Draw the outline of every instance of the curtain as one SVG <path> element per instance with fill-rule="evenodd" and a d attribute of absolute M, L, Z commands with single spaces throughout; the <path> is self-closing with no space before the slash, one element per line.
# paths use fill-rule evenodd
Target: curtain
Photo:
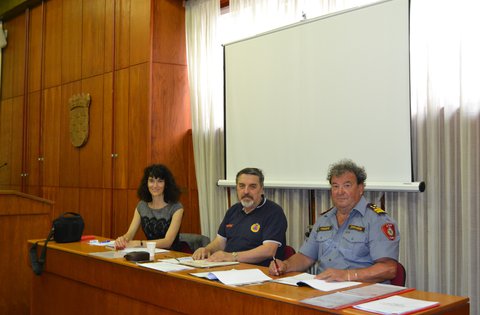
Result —
<path fill-rule="evenodd" d="M 424 290 L 471 297 L 471 314 L 478 314 L 480 299 L 480 90 L 480 44 L 478 40 L 480 0 L 459 0 L 454 3 L 442 0 L 410 0 L 411 6 L 411 86 L 412 142 L 414 181 L 426 181 L 426 191 L 422 193 L 366 192 L 367 200 L 380 204 L 380 199 L 384 196 L 386 210 L 398 223 L 401 235 L 400 260 L 407 268 L 407 286 Z M 302 0 L 231 0 L 228 13 L 220 11 L 218 1 L 202 1 L 188 0 L 187 5 L 187 18 L 189 74 L 191 89 L 195 155 L 203 231 L 214 235 L 226 209 L 225 190 L 214 185 L 223 174 L 223 117 L 223 90 L 221 44 L 300 20 L 368 3 L 373 1 L 335 0 L 314 1 Z M 287 241 L 298 250 L 309 222 L 310 192 L 303 190 L 267 189 L 265 194 L 284 208 L 288 220 Z M 313 195 L 316 216 L 332 206 L 328 191 L 315 191 Z M 366 148 L 375 149 L 379 144 L 366 142 Z M 231 202 L 237 202 L 233 188 L 230 194 Z M 222 122 L 214 128 L 210 122 L 218 119 Z M 200 63 L 208 73 L 196 73 L 202 70 Z M 213 33 L 218 43 L 212 44 Z M 205 5 L 210 4 L 208 13 Z M 214 76 L 212 70 L 219 71 Z"/>
<path fill-rule="evenodd" d="M 227 201 L 225 189 L 219 188 L 216 184 L 219 179 L 223 177 L 224 164 L 223 157 L 223 99 L 222 88 L 223 76 L 222 72 L 223 56 L 219 34 L 219 27 L 220 9 L 218 0 L 186 1 L 186 28 L 188 75 L 190 88 L 192 127 L 195 166 L 199 198 L 199 205 L 201 229 L 203 234 L 213 239 L 227 207 Z"/>

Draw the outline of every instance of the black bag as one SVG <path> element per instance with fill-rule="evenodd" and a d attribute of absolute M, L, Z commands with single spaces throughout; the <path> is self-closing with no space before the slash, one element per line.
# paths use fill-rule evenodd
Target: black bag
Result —
<path fill-rule="evenodd" d="M 75 242 L 80 240 L 83 232 L 84 226 L 84 222 L 82 217 L 78 213 L 70 212 L 66 212 L 53 221 L 53 237 L 56 243 L 64 243 Z"/>
<path fill-rule="evenodd" d="M 37 252 L 38 242 L 32 245 L 29 252 L 32 269 L 36 275 L 40 275 L 43 271 L 43 266 L 45 262 L 47 245 L 49 241 L 53 240 L 58 243 L 62 243 L 75 242 L 80 240 L 84 229 L 84 221 L 80 214 L 72 212 L 65 212 L 53 221 L 52 227 L 43 247 L 40 257 L 37 256 Z"/>

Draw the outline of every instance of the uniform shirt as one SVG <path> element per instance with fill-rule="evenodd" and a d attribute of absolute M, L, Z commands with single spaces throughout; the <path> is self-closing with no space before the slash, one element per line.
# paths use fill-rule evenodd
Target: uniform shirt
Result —
<path fill-rule="evenodd" d="M 277 204 L 264 198 L 258 207 L 246 214 L 241 203 L 237 203 L 228 210 L 218 230 L 218 235 L 226 239 L 226 244 L 225 251 L 229 252 L 246 251 L 257 247 L 266 242 L 273 242 L 279 245 L 276 255 L 278 258 L 283 259 L 283 254 L 286 241 L 286 237 L 287 221 L 282 208 Z M 271 260 L 271 258 L 257 264 L 268 266 Z"/>
<path fill-rule="evenodd" d="M 165 236 L 171 223 L 172 218 L 175 212 L 184 207 L 179 202 L 168 204 L 164 207 L 160 209 L 153 209 L 148 206 L 148 203 L 142 200 L 138 203 L 137 208 L 141 218 L 141 225 L 147 240 L 161 239 L 165 238 Z M 179 243 L 179 235 L 177 234 L 176 238 L 172 244 L 171 249 L 175 250 L 178 249 Z"/>
<path fill-rule="evenodd" d="M 337 209 L 334 208 L 320 216 L 315 224 L 309 237 L 304 243 L 300 249 L 300 253 L 320 262 L 320 273 L 329 268 L 341 269 L 364 268 L 373 265 L 376 260 L 384 257 L 393 259 L 398 261 L 400 236 L 395 221 L 384 213 L 380 214 L 377 213 L 369 207 L 364 197 L 362 197 L 350 214 L 347 220 L 339 228 L 336 217 Z"/>

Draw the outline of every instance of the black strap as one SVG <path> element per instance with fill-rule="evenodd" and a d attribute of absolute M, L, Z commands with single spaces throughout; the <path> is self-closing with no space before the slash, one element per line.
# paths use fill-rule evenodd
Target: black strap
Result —
<path fill-rule="evenodd" d="M 53 239 L 54 230 L 53 226 L 47 238 L 44 242 L 44 246 L 41 252 L 40 257 L 37 256 L 37 249 L 39 241 L 32 245 L 29 252 L 31 264 L 33 272 L 37 275 L 41 275 L 43 271 L 43 266 L 45 262 L 46 256 L 47 245 L 49 241 Z"/>

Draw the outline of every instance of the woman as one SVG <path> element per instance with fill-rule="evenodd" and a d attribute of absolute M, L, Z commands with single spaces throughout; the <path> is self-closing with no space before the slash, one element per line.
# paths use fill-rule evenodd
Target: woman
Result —
<path fill-rule="evenodd" d="M 135 210 L 134 216 L 128 230 L 124 235 L 117 238 L 114 245 L 118 249 L 122 249 L 126 247 L 143 246 L 144 241 L 132 240 L 141 224 L 147 240 L 151 240 L 156 242 L 156 247 L 175 250 L 179 249 L 179 232 L 184 210 L 182 205 L 179 201 L 180 191 L 176 184 L 172 174 L 165 165 L 155 164 L 146 168 L 137 193 L 140 200 Z"/>

